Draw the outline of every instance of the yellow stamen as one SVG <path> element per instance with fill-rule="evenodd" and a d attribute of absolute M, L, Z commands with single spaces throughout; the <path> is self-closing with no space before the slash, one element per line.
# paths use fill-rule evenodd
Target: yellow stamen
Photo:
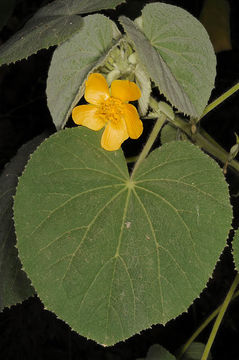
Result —
<path fill-rule="evenodd" d="M 98 109 L 97 114 L 99 117 L 107 122 L 111 121 L 112 123 L 117 124 L 121 118 L 122 117 L 123 109 L 122 105 L 123 105 L 122 101 L 118 99 L 111 97 L 108 98 L 108 99 L 100 104 Z"/>

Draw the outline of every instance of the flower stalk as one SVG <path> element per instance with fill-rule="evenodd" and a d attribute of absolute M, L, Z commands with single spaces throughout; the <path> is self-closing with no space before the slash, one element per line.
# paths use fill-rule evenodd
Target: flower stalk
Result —
<path fill-rule="evenodd" d="M 143 149 L 136 162 L 131 175 L 131 178 L 132 180 L 137 170 L 140 165 L 144 160 L 148 154 L 161 129 L 167 119 L 167 117 L 164 113 L 160 113 L 152 131 Z"/>

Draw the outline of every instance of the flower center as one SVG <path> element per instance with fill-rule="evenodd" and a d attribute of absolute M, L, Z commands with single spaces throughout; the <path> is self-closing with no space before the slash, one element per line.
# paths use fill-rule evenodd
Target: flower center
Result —
<path fill-rule="evenodd" d="M 111 121 L 112 123 L 117 124 L 121 118 L 123 112 L 122 105 L 122 101 L 113 97 L 109 97 L 108 99 L 100 104 L 97 115 L 101 118 L 107 122 Z"/>

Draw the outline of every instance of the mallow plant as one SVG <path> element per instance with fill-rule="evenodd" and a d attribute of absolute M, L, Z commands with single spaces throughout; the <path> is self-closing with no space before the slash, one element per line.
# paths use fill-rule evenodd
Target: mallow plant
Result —
<path fill-rule="evenodd" d="M 56 131 L 33 151 L 16 187 L 16 176 L 8 178 L 8 183 L 1 184 L 1 290 L 0 297 L 2 309 L 20 302 L 36 293 L 48 310 L 53 312 L 76 332 L 105 346 L 114 345 L 155 324 L 164 324 L 185 312 L 204 289 L 226 244 L 232 221 L 232 210 L 225 174 L 229 167 L 239 172 L 239 164 L 235 159 L 238 149 L 238 140 L 229 154 L 199 126 L 201 118 L 238 89 L 238 84 L 208 105 L 216 74 L 216 58 L 206 30 L 197 19 L 181 8 L 160 2 L 149 4 L 143 8 L 141 16 L 134 21 L 125 16 L 120 16 L 116 23 L 96 11 L 118 6 L 122 0 L 56 0 L 41 8 L 11 39 L 0 47 L 0 65 L 14 63 L 53 45 L 57 45 L 50 64 L 46 90 L 48 105 Z M 200 328 L 218 316 L 202 357 L 206 359 L 224 313 L 235 292 L 239 279 L 237 274 L 225 301 Z M 152 130 L 137 157 L 126 159 L 120 145 L 130 139 L 139 139 L 147 122 L 153 123 Z M 235 268 L 239 266 L 238 236 L 236 232 L 233 252 Z M 160 348 L 161 359 L 175 359 L 175 356 Z M 162 145 L 151 152 L 152 145 L 160 135 Z M 178 355 L 179 359 L 198 333 L 189 340 Z M 76 127 L 67 128 L 67 122 L 71 115 Z M 16 243 L 12 227 L 12 205 Z"/>

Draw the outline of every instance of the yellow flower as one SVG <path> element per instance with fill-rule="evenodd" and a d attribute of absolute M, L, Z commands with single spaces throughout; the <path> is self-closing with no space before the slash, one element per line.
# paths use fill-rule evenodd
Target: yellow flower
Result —
<path fill-rule="evenodd" d="M 143 126 L 136 109 L 133 105 L 126 102 L 140 99 L 141 94 L 140 90 L 136 84 L 127 80 L 114 80 L 111 85 L 111 89 L 109 90 L 106 80 L 102 74 L 94 73 L 90 74 L 86 82 L 84 97 L 89 104 L 76 106 L 72 112 L 72 116 L 73 120 L 76 124 L 85 126 L 92 130 L 97 131 L 105 127 L 101 140 L 101 146 L 105 149 L 111 151 L 119 149 L 122 143 L 129 137 L 133 139 L 137 139 L 142 134 Z"/>

